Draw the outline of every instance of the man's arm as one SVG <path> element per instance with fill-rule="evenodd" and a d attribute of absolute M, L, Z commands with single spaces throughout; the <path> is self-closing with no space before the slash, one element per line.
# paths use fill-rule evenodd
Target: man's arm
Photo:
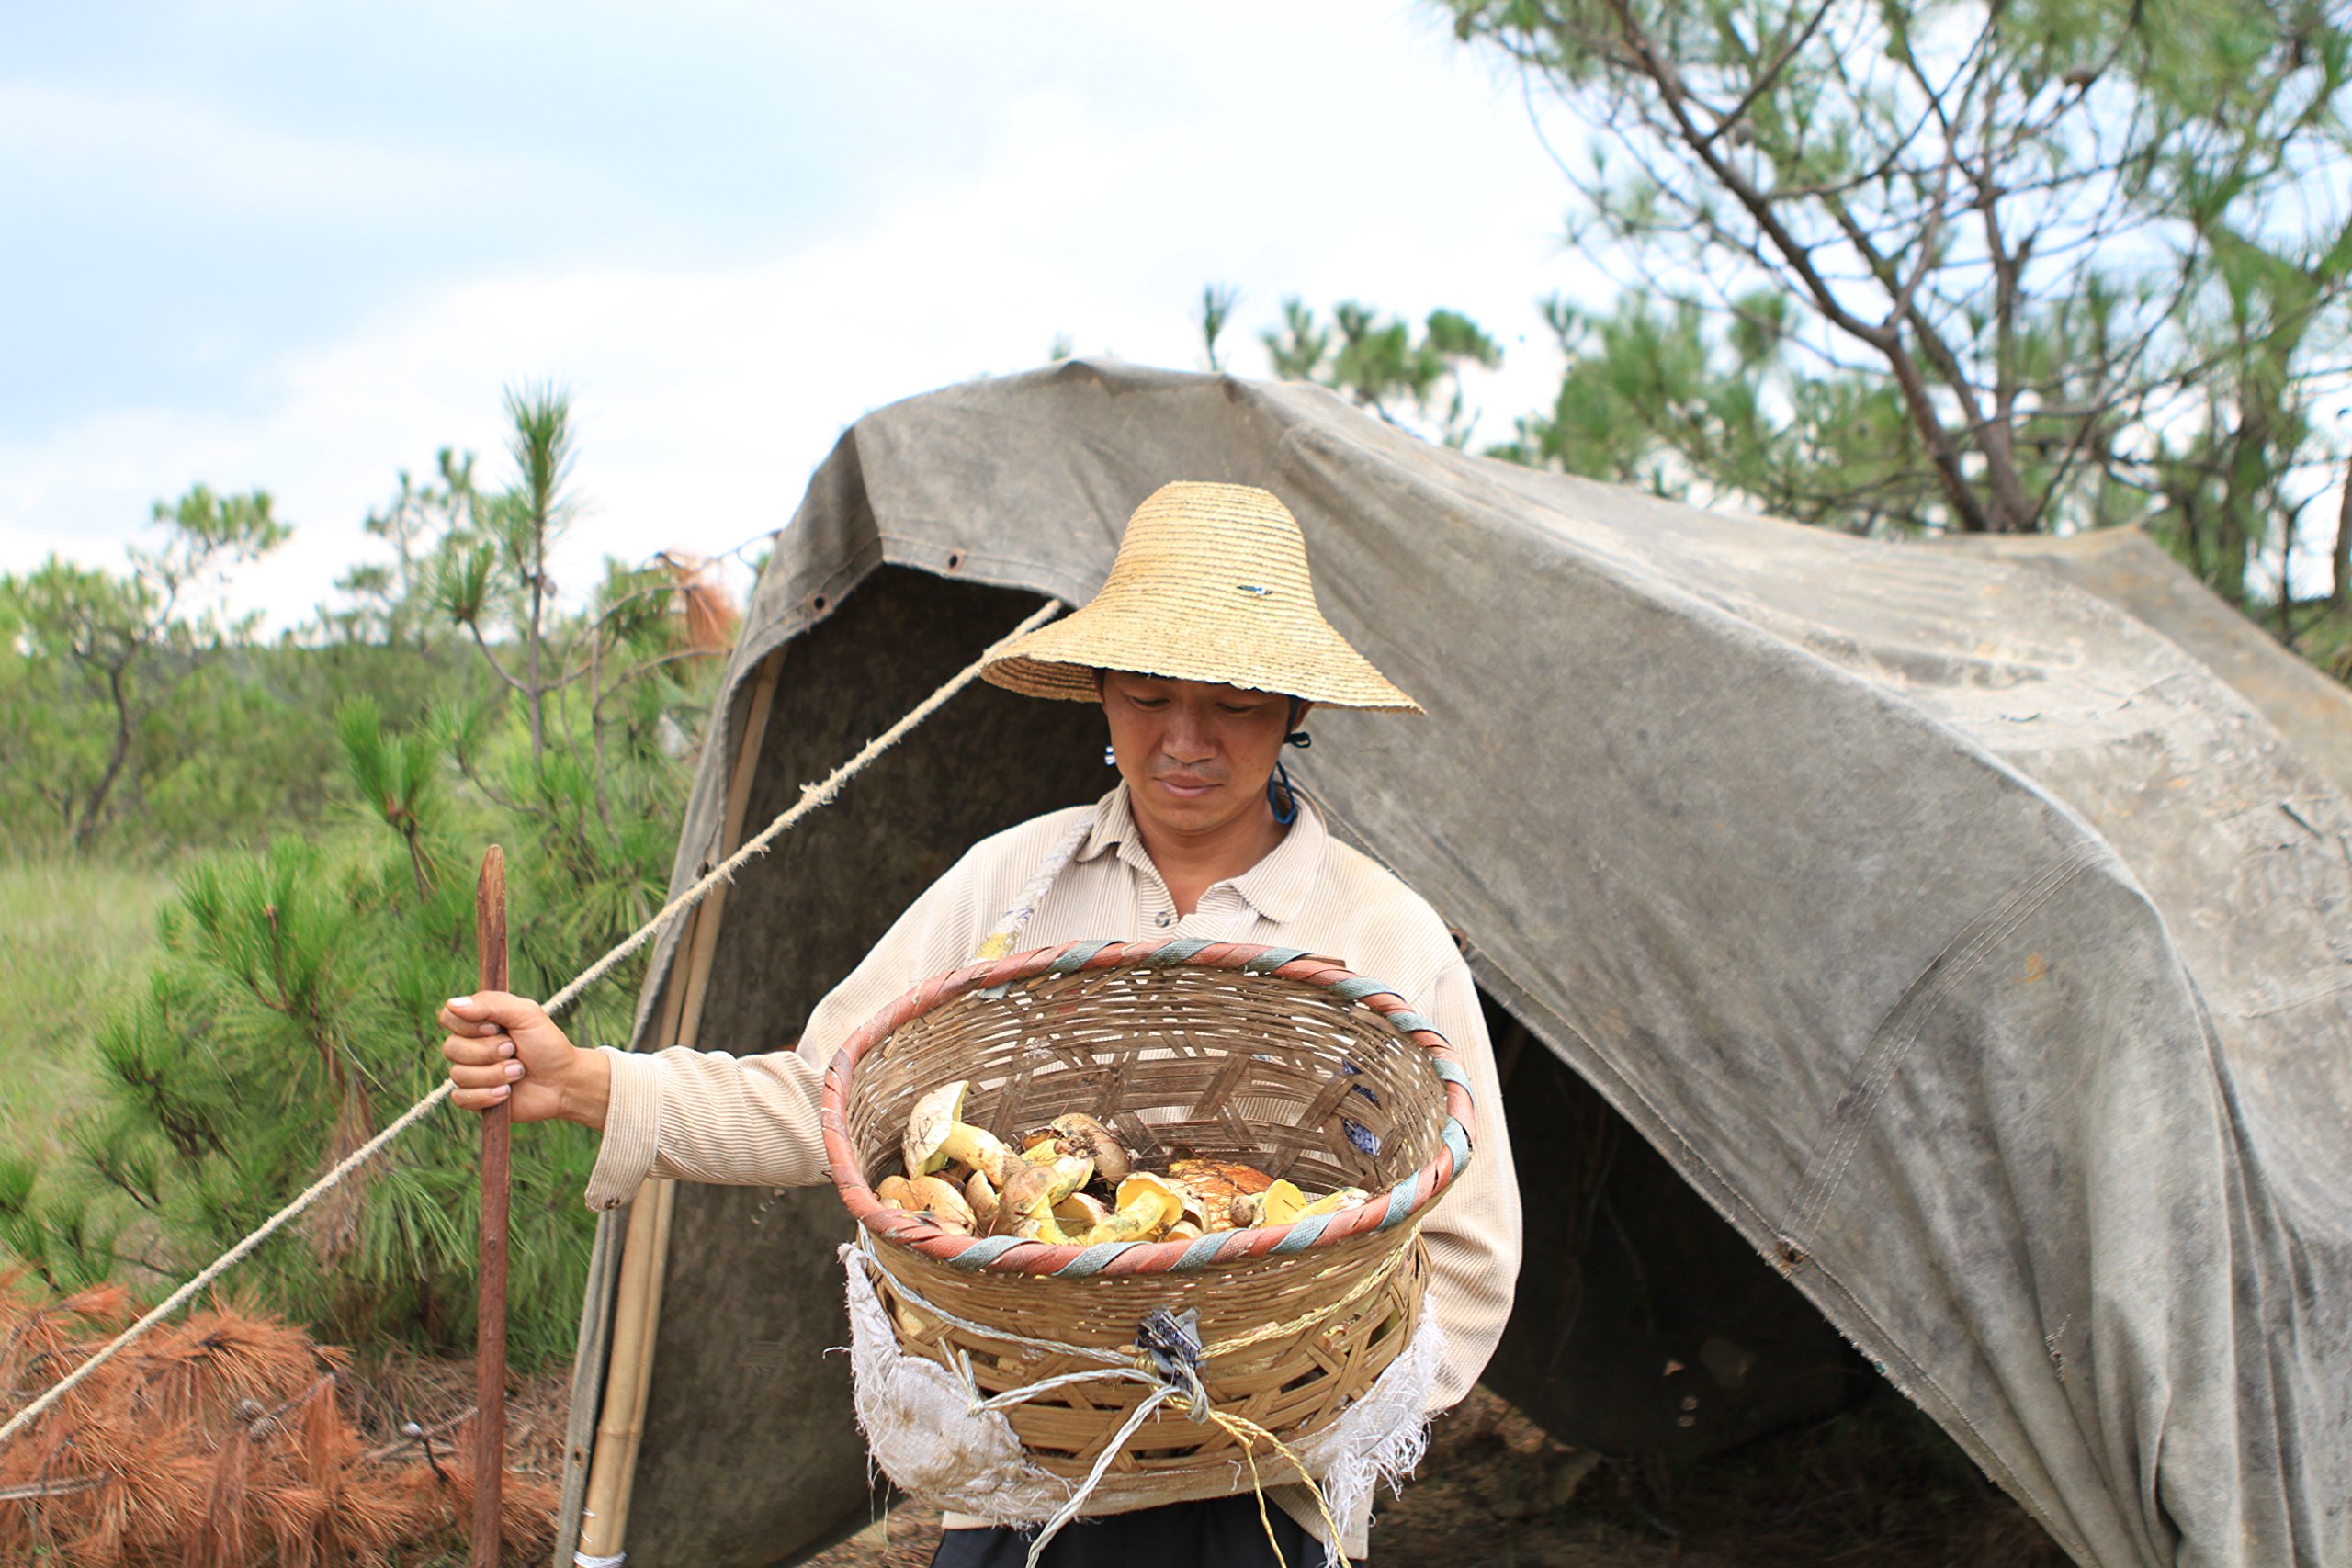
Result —
<path fill-rule="evenodd" d="M 1422 1227 L 1433 1269 L 1428 1302 L 1447 1334 L 1447 1364 L 1430 1398 L 1432 1410 L 1448 1407 L 1466 1394 L 1494 1352 L 1510 1312 L 1521 1250 L 1521 1220 L 1519 1192 L 1504 1120 L 1498 1073 L 1475 982 L 1459 956 L 1451 956 L 1431 983 L 1421 1009 L 1461 1055 L 1468 1067 L 1477 1124 L 1472 1160 L 1438 1202 Z"/>
<path fill-rule="evenodd" d="M 603 1049 L 610 1080 L 602 1145 L 585 1192 L 591 1208 L 618 1208 L 649 1176 L 722 1185 L 807 1186 L 828 1180 L 819 1114 L 823 1074 L 834 1052 L 854 1030 L 913 985 L 968 959 L 979 891 L 975 882 L 976 853 L 968 853 L 911 904 L 850 975 L 818 1004 L 797 1049 L 745 1055 L 673 1047 L 650 1054 Z"/>

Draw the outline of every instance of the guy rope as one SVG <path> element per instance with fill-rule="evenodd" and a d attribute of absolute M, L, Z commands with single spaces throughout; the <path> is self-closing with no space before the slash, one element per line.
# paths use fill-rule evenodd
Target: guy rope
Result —
<path fill-rule="evenodd" d="M 1058 601 L 1050 600 L 818 784 L 805 785 L 798 799 L 756 835 L 546 1000 L 544 1010 L 552 1016 L 576 1000 L 589 987 L 639 950 L 808 815 L 832 802 L 850 781 L 970 683 L 1000 650 L 1049 620 L 1063 608 Z M 94 1371 L 209 1287 L 275 1234 L 441 1104 L 454 1089 L 447 1077 L 435 1089 L 71 1372 L 0 1426 L 0 1444 L 5 1444 L 52 1408 Z"/>

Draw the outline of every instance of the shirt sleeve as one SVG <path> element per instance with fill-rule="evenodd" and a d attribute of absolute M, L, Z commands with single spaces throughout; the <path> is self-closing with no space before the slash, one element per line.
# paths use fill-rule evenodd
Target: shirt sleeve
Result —
<path fill-rule="evenodd" d="M 1476 985 L 1464 961 L 1449 947 L 1447 960 L 1434 977 L 1421 1009 L 1464 1058 L 1469 1071 L 1476 1127 L 1472 1158 L 1422 1224 L 1432 1269 L 1428 1303 L 1446 1334 L 1446 1362 L 1430 1403 L 1432 1412 L 1449 1407 L 1466 1394 L 1493 1354 L 1510 1315 L 1521 1254 L 1521 1216 L 1518 1186 L 1504 1120 L 1498 1072 Z"/>
<path fill-rule="evenodd" d="M 969 959 L 979 898 L 973 855 L 968 854 L 911 904 L 858 965 L 818 1004 L 795 1050 L 741 1056 L 675 1046 L 650 1054 L 608 1050 L 613 1072 L 605 1132 L 584 1196 L 591 1209 L 618 1209 L 648 1177 L 723 1185 L 807 1186 L 828 1180 L 820 1119 L 822 1076 L 834 1052 L 859 1025 L 922 980 Z"/>

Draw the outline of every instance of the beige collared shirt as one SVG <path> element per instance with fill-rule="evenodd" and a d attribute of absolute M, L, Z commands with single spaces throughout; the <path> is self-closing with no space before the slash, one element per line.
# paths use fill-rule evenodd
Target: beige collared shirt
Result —
<path fill-rule="evenodd" d="M 793 1186 L 828 1181 L 818 1117 L 822 1075 L 837 1047 L 859 1025 L 922 980 L 963 964 L 1052 850 L 1083 817 L 1092 826 L 1017 942 L 1024 949 L 1089 939 L 1143 941 L 1179 936 L 1308 949 L 1391 984 L 1454 1044 L 1469 1066 L 1478 1121 L 1476 1158 L 1423 1224 L 1433 1270 L 1429 1301 L 1447 1336 L 1447 1366 L 1432 1396 L 1433 1410 L 1458 1402 L 1485 1367 L 1508 1317 L 1520 1258 L 1521 1215 L 1493 1059 L 1474 982 L 1445 925 L 1424 900 L 1369 858 L 1331 836 L 1310 801 L 1279 845 L 1248 872 L 1210 886 L 1192 914 L 1180 917 L 1135 828 L 1124 783 L 1095 805 L 1048 814 L 983 840 L 911 905 L 862 962 L 814 1010 L 797 1051 L 741 1057 L 675 1048 L 653 1054 L 612 1053 L 612 1093 L 601 1151 L 586 1192 L 591 1207 L 616 1208 L 649 1175 L 717 1184 Z"/>

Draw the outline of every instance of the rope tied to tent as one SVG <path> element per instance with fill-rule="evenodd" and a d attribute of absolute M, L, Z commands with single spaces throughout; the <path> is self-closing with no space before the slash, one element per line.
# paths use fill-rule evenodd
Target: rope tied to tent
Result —
<path fill-rule="evenodd" d="M 1050 599 L 821 781 L 804 785 L 799 798 L 750 840 L 547 999 L 543 1010 L 552 1016 L 573 1002 L 592 985 L 660 934 L 666 926 L 696 904 L 806 817 L 836 799 L 843 786 L 971 682 L 1002 649 L 1053 618 L 1064 606 Z M 0 1444 L 6 1443 L 54 1406 L 74 1387 L 257 1249 L 266 1240 L 441 1104 L 455 1089 L 447 1077 L 435 1088 L 68 1374 L 0 1426 Z"/>

